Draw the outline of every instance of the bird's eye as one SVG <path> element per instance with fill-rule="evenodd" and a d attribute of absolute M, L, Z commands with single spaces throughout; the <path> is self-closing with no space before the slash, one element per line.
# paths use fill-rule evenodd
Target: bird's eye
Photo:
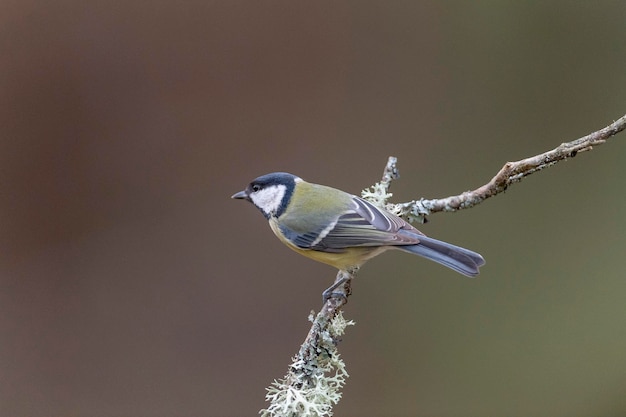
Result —
<path fill-rule="evenodd" d="M 261 188 L 262 187 L 258 184 L 253 184 L 251 187 L 253 192 L 258 192 Z"/>

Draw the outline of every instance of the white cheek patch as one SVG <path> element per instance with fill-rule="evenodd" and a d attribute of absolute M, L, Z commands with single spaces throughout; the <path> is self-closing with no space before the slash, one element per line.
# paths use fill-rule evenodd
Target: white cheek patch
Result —
<path fill-rule="evenodd" d="M 265 213 L 269 215 L 276 212 L 279 208 L 286 193 L 286 186 L 281 184 L 282 185 L 274 185 L 250 194 L 250 198 L 255 205 Z"/>

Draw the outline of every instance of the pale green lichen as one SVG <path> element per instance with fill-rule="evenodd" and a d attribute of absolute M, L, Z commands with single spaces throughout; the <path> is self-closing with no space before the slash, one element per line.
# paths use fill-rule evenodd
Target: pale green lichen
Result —
<path fill-rule="evenodd" d="M 380 208 L 382 208 L 397 216 L 405 218 L 408 222 L 413 223 L 415 222 L 424 223 L 424 216 L 414 214 L 411 210 L 415 205 L 416 201 L 400 204 L 388 203 L 388 200 L 394 195 L 387 191 L 387 185 L 383 183 L 377 183 L 370 188 L 364 189 L 361 193 L 361 197 L 371 203 Z"/>
<path fill-rule="evenodd" d="M 275 381 L 267 388 L 266 401 L 270 402 L 270 406 L 260 411 L 261 417 L 321 417 L 332 416 L 332 408 L 341 398 L 341 390 L 348 375 L 345 369 L 345 365 L 336 348 L 337 338 L 343 334 L 347 325 L 353 325 L 354 321 L 346 321 L 340 311 L 331 321 L 327 332 L 324 332 L 317 348 L 318 354 L 312 359 L 306 361 L 301 358 L 295 358 L 290 366 L 290 371 L 286 377 Z"/>
<path fill-rule="evenodd" d="M 380 182 L 378 182 L 370 188 L 363 189 L 361 193 L 362 198 L 373 204 L 378 207 L 385 208 L 387 204 L 388 199 L 392 197 L 393 194 L 388 192 L 388 185 Z"/>

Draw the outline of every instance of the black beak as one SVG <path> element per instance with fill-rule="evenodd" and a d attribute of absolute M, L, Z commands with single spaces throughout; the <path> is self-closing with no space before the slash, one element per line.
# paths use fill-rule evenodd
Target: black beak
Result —
<path fill-rule="evenodd" d="M 248 195 L 247 195 L 246 191 L 241 191 L 231 196 L 232 199 L 248 199 Z"/>

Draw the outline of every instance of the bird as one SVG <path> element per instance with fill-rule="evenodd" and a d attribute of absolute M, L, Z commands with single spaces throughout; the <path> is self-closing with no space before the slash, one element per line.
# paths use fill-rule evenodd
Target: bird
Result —
<path fill-rule="evenodd" d="M 357 196 L 331 187 L 307 182 L 295 175 L 284 172 L 274 172 L 256 178 L 242 191 L 236 193 L 230 198 L 246 200 L 258 208 L 268 221 L 271 229 L 281 242 L 297 253 L 344 271 L 355 271 L 370 259 L 390 249 L 395 249 L 420 256 L 445 266 L 468 277 L 475 277 L 485 261 L 481 255 L 473 251 L 428 237 L 400 217 Z"/>

